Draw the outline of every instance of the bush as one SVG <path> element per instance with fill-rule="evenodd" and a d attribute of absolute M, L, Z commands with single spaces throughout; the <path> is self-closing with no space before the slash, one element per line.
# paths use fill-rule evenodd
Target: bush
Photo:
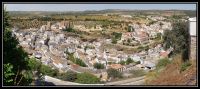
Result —
<path fill-rule="evenodd" d="M 134 30 L 135 29 L 130 26 L 128 26 L 128 32 L 133 32 Z M 131 30 L 131 28 L 132 28 L 132 29 Z"/>
<path fill-rule="evenodd" d="M 68 57 L 67 59 L 73 62 L 74 63 L 79 65 L 83 67 L 87 67 L 87 66 L 81 59 L 77 58 L 76 59 L 73 55 L 73 53 L 68 53 L 67 51 Z"/>
<path fill-rule="evenodd" d="M 163 58 L 165 59 L 160 59 L 157 65 L 156 64 L 156 68 L 159 68 L 157 69 L 164 67 L 171 62 L 170 61 L 168 58 Z"/>
<path fill-rule="evenodd" d="M 88 67 L 86 65 L 81 59 L 77 58 L 76 57 L 75 64 L 77 64 L 83 67 Z"/>
<path fill-rule="evenodd" d="M 151 25 L 157 22 L 158 21 L 151 21 L 151 23 L 150 21 L 148 25 Z"/>
<path fill-rule="evenodd" d="M 140 69 L 142 70 L 133 70 L 129 71 L 131 72 L 133 77 L 137 77 L 144 76 L 146 74 L 144 70 Z"/>
<path fill-rule="evenodd" d="M 117 39 L 113 38 L 112 39 L 112 43 L 115 44 L 117 43 Z"/>
<path fill-rule="evenodd" d="M 31 70 L 36 71 L 38 68 L 39 70 L 39 68 L 41 64 L 41 62 L 40 62 L 34 58 L 30 58 L 28 62 L 28 65 Z"/>
<path fill-rule="evenodd" d="M 41 65 L 41 67 L 39 71 L 43 74 L 46 75 L 54 77 L 57 76 L 58 72 L 58 71 L 59 70 L 53 69 L 50 67 L 45 65 Z"/>
<path fill-rule="evenodd" d="M 67 29 L 63 29 L 63 31 L 72 32 L 77 32 L 72 28 L 65 28 Z"/>
<path fill-rule="evenodd" d="M 100 69 L 104 69 L 104 64 L 99 63 L 95 63 L 93 66 L 95 67 L 93 68 Z"/>
<path fill-rule="evenodd" d="M 134 63 L 139 64 L 140 64 L 140 61 L 138 61 Z"/>
<path fill-rule="evenodd" d="M 121 61 L 119 62 L 121 65 L 125 65 L 127 63 L 125 61 Z"/>
<path fill-rule="evenodd" d="M 91 84 L 95 84 L 100 83 L 100 79 L 93 75 L 89 73 L 84 72 L 84 73 L 77 74 L 77 79 L 74 81 L 78 83 Z"/>
<path fill-rule="evenodd" d="M 134 61 L 130 58 L 129 57 L 126 61 L 126 63 L 127 65 L 133 62 Z"/>
<path fill-rule="evenodd" d="M 113 32 L 112 35 L 114 35 L 114 38 L 118 40 L 121 40 L 122 33 Z"/>
<path fill-rule="evenodd" d="M 76 73 L 72 71 L 67 71 L 67 72 L 62 74 L 59 76 L 58 77 L 63 80 L 68 81 L 74 82 L 77 78 L 77 73 Z"/>
<path fill-rule="evenodd" d="M 184 71 L 185 70 L 190 66 L 191 66 L 191 64 L 188 60 L 187 62 L 184 62 L 181 66 L 180 72 Z"/>
<path fill-rule="evenodd" d="M 107 70 L 108 76 L 114 78 L 122 78 L 122 73 L 116 70 L 116 69 L 111 68 Z"/>
<path fill-rule="evenodd" d="M 129 44 L 131 41 L 130 37 L 127 41 Z"/>

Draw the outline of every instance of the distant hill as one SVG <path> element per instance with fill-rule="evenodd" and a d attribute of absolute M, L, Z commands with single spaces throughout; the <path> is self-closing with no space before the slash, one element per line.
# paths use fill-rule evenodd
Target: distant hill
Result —
<path fill-rule="evenodd" d="M 196 16 L 196 11 L 194 10 L 134 10 L 118 9 L 107 9 L 103 10 L 98 10 L 100 11 L 94 10 L 78 11 L 9 11 L 9 12 L 11 16 L 18 15 L 46 15 L 59 14 L 74 15 L 80 15 L 95 14 L 99 14 L 114 13 L 129 14 L 133 14 L 137 13 L 144 14 L 154 13 L 157 14 L 166 12 L 175 13 L 183 13 L 191 17 L 194 16 Z"/>

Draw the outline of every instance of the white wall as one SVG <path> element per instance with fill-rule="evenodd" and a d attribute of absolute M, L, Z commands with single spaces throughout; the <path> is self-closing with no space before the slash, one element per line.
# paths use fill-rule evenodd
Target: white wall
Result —
<path fill-rule="evenodd" d="M 190 35 L 192 36 L 196 36 L 196 29 L 197 31 L 196 26 L 196 21 L 190 21 L 189 23 Z"/>

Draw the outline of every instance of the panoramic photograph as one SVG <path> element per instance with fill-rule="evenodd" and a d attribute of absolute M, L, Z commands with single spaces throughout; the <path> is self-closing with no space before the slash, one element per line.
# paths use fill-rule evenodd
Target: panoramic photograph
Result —
<path fill-rule="evenodd" d="M 66 87 L 71 86 L 124 86 L 130 87 L 139 86 L 197 86 L 198 81 L 197 44 L 197 3 L 184 3 L 180 4 L 176 3 L 167 4 L 161 3 L 150 4 L 126 3 L 121 4 L 117 3 L 82 3 L 30 3 L 9 3 L 4 2 L 2 5 L 2 38 L 3 46 L 2 50 L 3 54 L 2 67 L 2 86 L 6 87 L 11 86 L 36 86 L 62 86 Z"/>

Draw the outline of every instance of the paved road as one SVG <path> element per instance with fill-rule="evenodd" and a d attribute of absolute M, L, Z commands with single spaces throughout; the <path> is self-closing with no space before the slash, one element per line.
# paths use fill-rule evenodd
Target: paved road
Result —
<path fill-rule="evenodd" d="M 145 80 L 143 79 L 139 80 L 136 81 L 123 84 L 121 85 L 144 85 Z"/>
<path fill-rule="evenodd" d="M 104 86 L 109 85 L 143 85 L 144 81 L 144 77 L 146 76 L 139 77 L 137 78 L 133 78 L 120 81 L 113 82 L 109 82 L 104 84 L 83 84 L 66 81 L 63 81 L 59 79 L 54 78 L 49 76 L 45 76 L 45 80 L 47 83 L 51 83 L 51 85 L 103 85 L 101 86 L 106 85 Z M 47 85 L 49 84 L 44 84 Z"/>
<path fill-rule="evenodd" d="M 113 82 L 109 82 L 104 85 L 143 85 L 144 83 L 145 78 L 144 80 L 145 76 L 143 76 L 141 77 L 133 78 L 119 81 Z"/>
<path fill-rule="evenodd" d="M 61 79 L 57 79 L 49 76 L 45 76 L 45 81 L 53 83 L 55 85 L 78 85 L 78 83 L 69 82 L 60 80 Z"/>

